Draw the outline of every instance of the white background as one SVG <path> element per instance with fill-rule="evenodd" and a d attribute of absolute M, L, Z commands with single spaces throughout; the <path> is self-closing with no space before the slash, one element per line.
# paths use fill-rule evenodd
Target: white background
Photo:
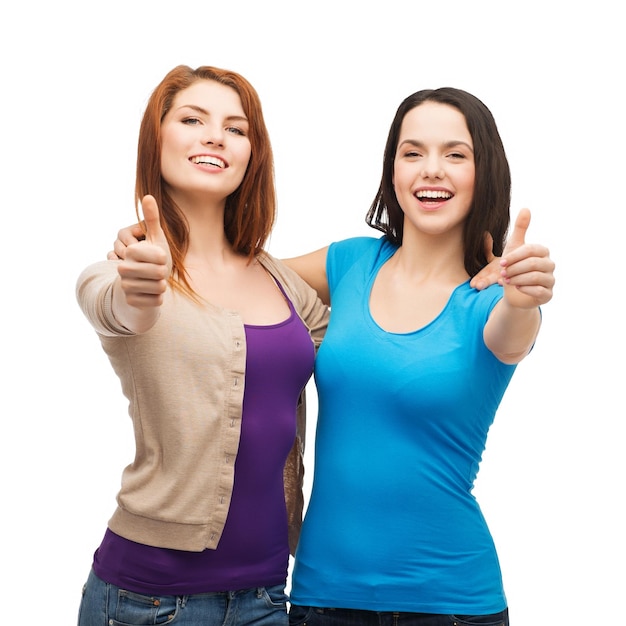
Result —
<path fill-rule="evenodd" d="M 623 21 L 613 0 L 582 2 L 429 1 L 201 2 L 131 0 L 102 2 L 42 1 L 6 4 L 0 19 L 0 137 L 3 269 L 1 299 L 3 372 L 0 397 L 2 421 L 0 555 L 4 582 L 0 623 L 22 626 L 75 624 L 80 590 L 113 507 L 122 468 L 132 459 L 132 434 L 122 393 L 96 337 L 76 306 L 73 284 L 84 265 L 106 257 L 119 228 L 134 221 L 133 197 L 137 131 L 147 97 L 166 72 L 177 64 L 222 66 L 240 72 L 254 84 L 261 97 L 276 156 L 279 219 L 268 249 L 279 257 L 311 251 L 345 236 L 369 233 L 363 217 L 377 189 L 386 134 L 399 101 L 416 90 L 447 85 L 463 88 L 482 98 L 496 116 L 513 171 L 513 216 L 525 205 L 533 212 L 528 239 L 547 244 L 557 264 L 555 299 L 544 308 L 544 325 L 537 346 L 515 375 L 493 427 L 476 490 L 498 546 L 514 626 L 611 623 L 623 609 L 624 587 L 624 357 L 623 269 L 625 153 Z"/>

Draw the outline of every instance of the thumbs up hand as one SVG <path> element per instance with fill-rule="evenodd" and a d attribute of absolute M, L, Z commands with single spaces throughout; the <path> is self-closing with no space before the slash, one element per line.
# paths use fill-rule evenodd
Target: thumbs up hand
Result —
<path fill-rule="evenodd" d="M 143 198 L 142 206 L 146 231 L 145 239 L 128 245 L 125 252 L 125 258 L 119 262 L 118 269 L 119 279 L 113 286 L 113 312 L 116 319 L 129 330 L 139 333 L 148 330 L 157 320 L 170 277 L 172 262 L 168 243 L 160 224 L 158 206 L 154 197 L 148 195 Z"/>
<path fill-rule="evenodd" d="M 530 351 L 536 339 L 541 323 L 538 307 L 551 299 L 554 282 L 554 263 L 551 259 L 547 248 L 537 244 L 526 244 L 526 235 L 530 220 L 530 210 L 521 209 L 500 260 L 501 270 L 500 284 L 504 286 L 504 297 L 494 308 L 484 329 L 485 344 L 500 361 L 511 364 L 519 363 Z"/>
<path fill-rule="evenodd" d="M 504 296 L 509 305 L 519 308 L 534 308 L 550 301 L 552 297 L 555 281 L 554 274 L 555 264 L 549 256 L 549 250 L 543 245 L 526 243 L 526 235 L 530 222 L 531 215 L 529 209 L 522 209 L 518 215 L 512 232 L 508 240 L 500 261 L 501 268 L 501 278 L 499 282 L 506 287 Z"/>

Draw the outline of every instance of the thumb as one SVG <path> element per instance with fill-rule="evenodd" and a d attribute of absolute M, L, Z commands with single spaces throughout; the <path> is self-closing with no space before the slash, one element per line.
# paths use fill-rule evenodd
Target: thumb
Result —
<path fill-rule="evenodd" d="M 165 257 L 164 261 L 167 266 L 170 273 L 172 269 L 172 257 L 169 243 L 161 226 L 159 215 L 159 208 L 155 198 L 151 195 L 147 195 L 142 198 L 141 207 L 144 218 L 146 242 L 160 247 L 165 253 Z"/>
<path fill-rule="evenodd" d="M 142 200 L 141 205 L 146 231 L 146 240 L 154 244 L 161 244 L 166 240 L 165 235 L 161 227 L 159 215 L 159 208 L 155 198 L 150 195 L 145 195 Z"/>
<path fill-rule="evenodd" d="M 525 244 L 526 233 L 530 223 L 531 214 L 529 209 L 525 208 L 520 210 L 515 222 L 513 231 L 507 241 L 506 247 L 503 256 L 507 252 L 515 249 Z"/>

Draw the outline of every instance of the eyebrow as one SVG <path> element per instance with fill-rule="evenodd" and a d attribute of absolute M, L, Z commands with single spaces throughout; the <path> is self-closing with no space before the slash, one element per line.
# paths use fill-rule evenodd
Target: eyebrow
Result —
<path fill-rule="evenodd" d="M 190 104 L 185 104 L 180 106 L 179 106 L 177 110 L 188 108 L 193 110 L 201 114 L 208 116 L 210 115 L 209 111 L 208 111 L 201 107 L 196 105 Z M 248 118 L 245 116 L 235 115 L 231 115 L 226 117 L 227 120 L 232 121 L 243 121 L 248 122 Z"/>
<path fill-rule="evenodd" d="M 468 149 L 473 153 L 473 149 L 471 145 L 464 141 L 458 140 L 452 140 L 443 143 L 442 146 L 444 149 L 448 149 L 453 148 L 459 146 L 464 146 Z M 425 144 L 418 140 L 411 139 L 407 139 L 398 144 L 398 149 L 405 144 L 408 144 L 418 148 L 424 148 Z"/>

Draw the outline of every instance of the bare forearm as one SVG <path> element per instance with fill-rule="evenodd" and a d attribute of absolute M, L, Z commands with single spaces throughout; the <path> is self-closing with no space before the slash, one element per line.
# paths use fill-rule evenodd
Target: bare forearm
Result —
<path fill-rule="evenodd" d="M 485 328 L 484 335 L 486 345 L 500 361 L 510 364 L 519 363 L 529 352 L 535 341 L 541 325 L 541 315 L 539 307 L 523 308 L 511 305 L 506 298 L 503 298 L 494 309 Z"/>

